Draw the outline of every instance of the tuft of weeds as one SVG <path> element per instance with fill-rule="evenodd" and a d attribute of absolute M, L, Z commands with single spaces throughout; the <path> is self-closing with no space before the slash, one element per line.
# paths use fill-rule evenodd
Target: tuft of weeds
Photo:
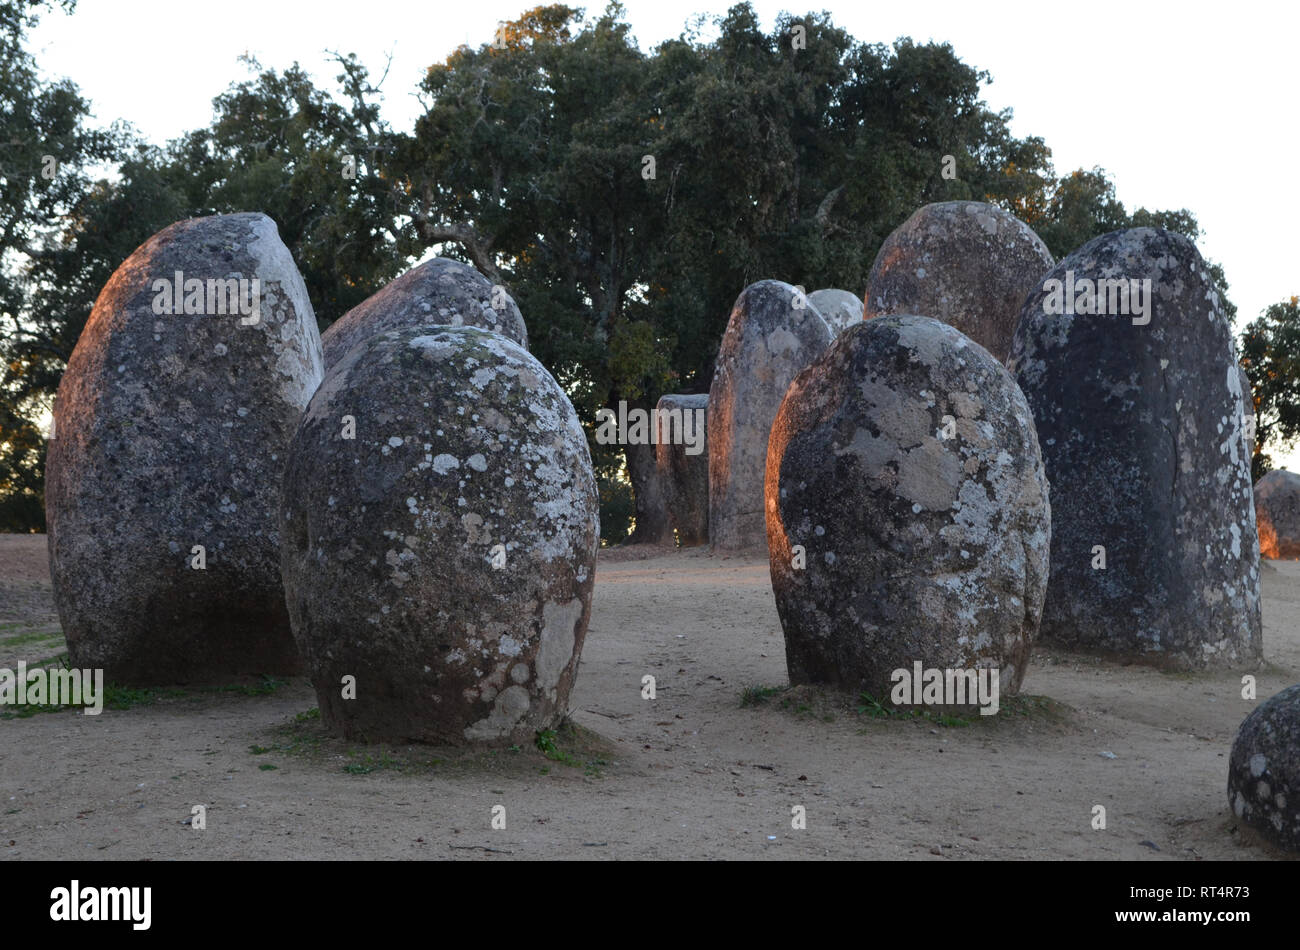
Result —
<path fill-rule="evenodd" d="M 566 718 L 557 730 L 542 730 L 535 734 L 535 747 L 548 760 L 573 768 L 582 768 L 586 777 L 598 778 L 603 775 L 602 769 L 611 764 L 600 752 L 602 746 L 594 734 L 575 725 Z M 549 774 L 550 767 L 542 767 L 540 774 Z"/>
<path fill-rule="evenodd" d="M 740 704 L 742 708 L 764 705 L 768 700 L 789 690 L 790 685 L 778 686 L 751 685 L 744 688 L 741 694 Z"/>
<path fill-rule="evenodd" d="M 885 705 L 867 692 L 862 692 L 859 697 L 860 703 L 857 712 L 870 718 L 906 720 L 921 720 L 945 727 L 960 728 L 971 725 L 972 720 L 940 711 L 913 708 L 905 709 L 897 709 Z"/>

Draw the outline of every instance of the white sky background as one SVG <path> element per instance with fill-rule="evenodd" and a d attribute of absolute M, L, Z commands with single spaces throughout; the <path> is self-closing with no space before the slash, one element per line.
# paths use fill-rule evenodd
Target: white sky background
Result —
<path fill-rule="evenodd" d="M 900 36 L 951 43 L 963 62 L 993 74 L 983 96 L 993 109 L 1014 108 L 1013 134 L 1043 136 L 1059 174 L 1096 165 L 1108 171 L 1127 210 L 1190 208 L 1205 232 L 1199 243 L 1204 256 L 1223 263 L 1241 323 L 1300 290 L 1300 74 L 1295 44 L 1300 28 L 1300 5 L 1288 0 L 1245 0 L 1232 4 L 1095 0 L 1084 5 L 1031 2 L 908 0 L 902 3 L 754 0 L 763 28 L 770 31 L 779 11 L 829 10 L 834 21 L 861 41 L 891 43 Z M 92 102 L 98 122 L 127 119 L 156 144 L 210 123 L 212 97 L 250 75 L 237 56 L 251 51 L 264 66 L 281 70 L 297 61 L 325 88 L 337 93 L 326 49 L 357 53 L 377 80 L 389 52 L 394 58 L 384 87 L 384 118 L 405 132 L 421 109 L 413 95 L 427 65 L 442 61 L 458 44 L 490 42 L 498 20 L 512 19 L 541 0 L 457 2 L 229 0 L 212 4 L 158 0 L 79 0 L 73 15 L 47 10 L 30 43 L 44 76 L 69 76 Z M 692 15 L 725 13 L 729 0 L 624 0 L 628 19 L 643 51 L 679 34 Z M 1276 462 L 1296 470 L 1300 454 Z M 585 5 L 589 17 L 604 8 L 600 3 Z"/>

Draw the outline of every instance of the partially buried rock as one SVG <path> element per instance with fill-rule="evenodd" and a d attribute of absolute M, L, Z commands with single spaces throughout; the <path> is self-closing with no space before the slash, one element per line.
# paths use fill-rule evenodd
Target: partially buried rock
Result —
<path fill-rule="evenodd" d="M 1054 262 L 1044 243 L 1026 224 L 996 206 L 967 200 L 925 205 L 887 237 L 878 252 L 868 279 L 865 314 L 867 320 L 893 313 L 922 314 L 939 319 L 962 331 L 1005 363 L 1022 304 Z"/>
<path fill-rule="evenodd" d="M 659 401 L 657 409 L 660 428 L 656 448 L 657 469 L 670 519 L 680 546 L 697 546 L 708 541 L 708 461 L 706 427 L 708 394 L 690 395 L 664 395 Z"/>
<path fill-rule="evenodd" d="M 951 327 L 927 317 L 896 314 L 849 329 L 792 383 L 772 428 L 766 472 L 767 525 L 772 583 L 784 632 L 790 682 L 827 684 L 867 692 L 883 702 L 894 694 L 895 670 L 981 670 L 996 671 L 1000 693 L 1014 693 L 1022 680 L 1039 622 L 1048 568 L 1050 513 L 1046 482 L 1030 410 L 1010 374 L 988 352 Z"/>
<path fill-rule="evenodd" d="M 1192 669 L 1254 662 L 1261 654 L 1259 568 L 1250 466 L 1243 430 L 1243 395 L 1231 328 L 1205 262 L 1189 239 L 1164 230 L 1138 228 L 1101 235 L 1060 262 L 1025 304 L 1009 363 L 1033 411 L 1053 497 L 1052 571 L 1044 610 L 1043 635 L 1068 646 L 1174 669 Z"/>
<path fill-rule="evenodd" d="M 597 490 L 586 438 L 567 396 L 541 364 L 518 345 L 486 330 L 432 326 L 383 332 L 361 341 L 328 371 L 295 436 L 286 470 L 282 508 L 285 589 L 293 624 L 327 724 L 349 738 L 454 744 L 530 741 L 536 731 L 557 727 L 566 710 L 589 617 L 599 530 Z M 355 685 L 355 699 L 343 696 L 347 681 Z"/>
<path fill-rule="evenodd" d="M 1260 553 L 1264 558 L 1293 560 L 1300 559 L 1300 475 L 1284 470 L 1273 470 L 1261 477 L 1254 487 L 1254 498 Z"/>
<path fill-rule="evenodd" d="M 1236 816 L 1278 846 L 1289 851 L 1300 851 L 1300 684 L 1284 690 L 1260 705 L 1242 723 L 1231 749 L 1227 790 L 1229 803 Z"/>
<path fill-rule="evenodd" d="M 855 295 L 846 291 L 835 289 L 822 289 L 808 295 L 808 301 L 815 307 L 826 322 L 833 333 L 838 333 L 863 320 L 864 307 L 862 301 Z"/>
<path fill-rule="evenodd" d="M 771 423 L 792 379 L 827 348 L 833 336 L 825 321 L 796 288 L 781 281 L 765 280 L 748 286 L 736 301 L 720 347 L 708 400 L 709 508 L 709 539 L 715 550 L 761 550 L 764 543 L 763 482 Z"/>
<path fill-rule="evenodd" d="M 234 214 L 188 220 L 170 226 L 143 244 L 117 269 L 100 294 L 59 386 L 46 472 L 46 502 L 53 589 L 74 668 L 102 668 L 107 680 L 125 685 L 212 681 L 240 673 L 294 673 L 300 668 L 281 589 L 277 504 L 284 454 L 302 411 L 322 377 L 321 344 L 303 281 L 272 220 L 262 214 Z"/>
<path fill-rule="evenodd" d="M 326 367 L 333 366 L 349 348 L 369 335 L 389 330 L 432 325 L 473 326 L 499 333 L 527 349 L 528 343 L 525 323 L 516 303 L 502 286 L 492 284 L 472 267 L 450 258 L 433 258 L 404 273 L 348 312 L 328 328 L 322 337 Z"/>

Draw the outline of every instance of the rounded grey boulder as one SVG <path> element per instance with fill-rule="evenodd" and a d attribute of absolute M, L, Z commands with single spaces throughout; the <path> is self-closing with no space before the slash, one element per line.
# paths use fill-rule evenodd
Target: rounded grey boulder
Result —
<path fill-rule="evenodd" d="M 272 220 L 261 214 L 233 214 L 179 221 L 146 241 L 117 269 L 100 294 L 59 386 L 46 471 L 46 499 L 51 573 L 56 601 L 74 668 L 103 668 L 106 680 L 123 684 L 201 682 L 244 673 L 294 673 L 300 669 L 282 593 L 277 515 L 279 486 L 285 451 L 302 411 L 322 377 L 321 343 L 304 283 Z"/>
<path fill-rule="evenodd" d="M 656 407 L 661 421 L 661 431 L 670 434 L 680 431 L 682 438 L 666 438 L 661 434 L 656 446 L 657 469 L 669 517 L 681 546 L 698 546 L 708 541 L 708 459 L 706 426 L 708 394 L 681 395 L 675 394 L 662 396 Z"/>
<path fill-rule="evenodd" d="M 433 258 L 405 272 L 337 320 L 322 336 L 326 368 L 334 365 L 348 349 L 366 336 L 389 330 L 432 325 L 473 326 L 497 332 L 527 349 L 528 343 L 525 323 L 517 305 L 503 287 L 494 286 L 475 269 L 451 258 Z"/>
<path fill-rule="evenodd" d="M 1231 329 L 1205 263 L 1189 239 L 1160 229 L 1138 228 L 1101 235 L 1064 259 L 1025 302 L 1009 364 L 1032 408 L 1051 488 L 1053 509 L 1052 568 L 1044 611 L 1042 634 L 1068 646 L 1174 669 L 1194 669 L 1254 662 L 1261 656 L 1259 564 L 1249 459 L 1243 434 L 1244 406 Z"/>
<path fill-rule="evenodd" d="M 924 205 L 893 232 L 880 247 L 869 275 L 865 308 L 866 320 L 893 313 L 921 314 L 934 317 L 960 330 L 1005 363 L 1013 334 L 1025 298 L 1055 262 L 1046 246 L 1028 225 L 994 205 L 969 201 L 956 201 Z"/>
<path fill-rule="evenodd" d="M 794 379 L 772 427 L 766 470 L 766 509 L 771 578 L 785 641 L 791 683 L 823 683 L 867 692 L 882 702 L 892 696 L 895 670 L 933 669 L 997 671 L 1001 693 L 1014 693 L 1023 678 L 1038 625 L 1047 577 L 1051 525 L 1047 486 L 1029 406 L 1007 370 L 988 352 L 950 326 L 927 317 L 894 314 L 845 330 L 826 353 Z"/>
<path fill-rule="evenodd" d="M 1300 476 L 1287 470 L 1273 470 L 1261 477 L 1254 487 L 1254 499 L 1260 554 L 1263 558 L 1292 560 L 1300 559 Z"/>
<path fill-rule="evenodd" d="M 736 301 L 719 350 L 708 400 L 709 508 L 709 537 L 713 549 L 727 551 L 761 549 L 765 541 L 763 487 L 768 438 L 772 423 L 791 380 L 829 345 L 833 335 L 823 318 L 797 289 L 781 281 L 763 280 L 744 289 Z"/>
<path fill-rule="evenodd" d="M 535 358 L 503 336 L 476 328 L 432 326 L 381 332 L 358 342 L 331 368 L 305 413 L 289 453 L 281 512 L 286 601 L 326 724 L 349 738 L 463 744 L 531 741 L 535 731 L 556 727 L 566 710 L 589 617 L 599 531 L 597 489 L 585 435 L 563 390 Z M 345 677 L 354 677 L 355 698 L 344 697 Z"/>
<path fill-rule="evenodd" d="M 1260 705 L 1244 720 L 1234 740 L 1230 754 L 1227 790 L 1229 803 L 1235 815 L 1275 844 L 1288 851 L 1300 851 L 1300 684 L 1285 689 Z"/>
<path fill-rule="evenodd" d="M 846 291 L 835 289 L 822 289 L 808 295 L 808 301 L 815 307 L 826 322 L 834 335 L 863 320 L 863 302 L 855 295 Z"/>

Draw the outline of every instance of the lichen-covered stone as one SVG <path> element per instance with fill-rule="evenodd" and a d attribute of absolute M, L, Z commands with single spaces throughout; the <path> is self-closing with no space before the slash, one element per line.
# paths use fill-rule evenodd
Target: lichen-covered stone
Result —
<path fill-rule="evenodd" d="M 687 417 L 700 420 L 699 431 L 683 428 L 682 432 L 695 437 L 695 444 L 687 444 L 685 440 L 660 440 L 656 447 L 657 470 L 670 520 L 680 545 L 684 547 L 705 544 L 708 539 L 708 479 L 707 416 L 708 394 L 681 395 L 675 394 L 662 396 L 657 406 L 661 420 L 665 413 L 679 413 L 684 421 Z"/>
<path fill-rule="evenodd" d="M 868 279 L 865 314 L 867 320 L 891 313 L 925 314 L 954 326 L 1006 363 L 1013 332 L 1026 297 L 1055 262 L 1041 239 L 1022 221 L 993 205 L 968 200 L 924 205 L 887 238 L 878 252 Z"/>
<path fill-rule="evenodd" d="M 433 258 L 402 274 L 333 323 L 322 336 L 326 368 L 333 366 L 351 346 L 367 336 L 388 330 L 432 325 L 473 326 L 497 332 L 527 349 L 528 343 L 525 323 L 516 303 L 503 287 L 495 286 L 472 267 L 450 258 Z"/>
<path fill-rule="evenodd" d="M 761 550 L 765 542 L 763 487 L 769 431 L 788 385 L 798 373 L 825 350 L 833 336 L 824 319 L 791 284 L 766 279 L 746 287 L 735 303 L 719 351 L 708 400 L 709 510 L 709 540 L 715 551 Z"/>
<path fill-rule="evenodd" d="M 1261 650 L 1258 553 L 1249 459 L 1243 436 L 1243 398 L 1231 330 L 1204 260 L 1188 239 L 1162 230 L 1139 228 L 1100 235 L 1058 264 L 1025 303 L 1009 363 L 1033 411 L 1051 489 L 1053 512 L 1052 565 L 1041 633 L 1069 646 L 1179 670 L 1257 661 Z M 1137 281 L 1138 301 L 1106 298 L 1102 314 L 1044 312 L 1064 309 L 1061 288 L 1073 275 L 1076 310 L 1091 310 L 1083 280 Z"/>
<path fill-rule="evenodd" d="M 1284 690 L 1258 706 L 1242 723 L 1231 748 L 1227 789 L 1229 804 L 1238 818 L 1280 847 L 1289 851 L 1300 851 L 1300 684 Z"/>
<path fill-rule="evenodd" d="M 784 633 L 790 682 L 832 684 L 886 699 L 891 693 L 891 672 L 899 668 L 998 669 L 1000 692 L 1013 693 L 1022 681 L 1041 614 L 1051 530 L 1047 485 L 1029 407 L 1007 370 L 988 352 L 950 326 L 923 316 L 895 315 L 862 323 L 841 333 L 828 351 L 794 379 L 772 427 L 766 471 L 766 508 L 771 578 Z"/>
<path fill-rule="evenodd" d="M 478 328 L 432 326 L 383 332 L 361 340 L 333 365 L 307 409 L 290 448 L 281 510 L 286 601 L 326 724 L 350 738 L 454 744 L 530 741 L 535 731 L 556 727 L 566 710 L 590 613 L 599 528 L 597 490 L 586 438 L 567 396 L 541 364 L 513 341 Z M 342 683 L 355 676 L 355 699 L 343 698 Z"/>
<path fill-rule="evenodd" d="M 258 214 L 234 214 L 180 221 L 149 239 L 116 270 L 100 294 L 59 386 L 46 472 L 46 503 L 52 584 L 73 667 L 103 669 L 109 682 L 141 684 L 211 681 L 241 673 L 294 673 L 300 668 L 286 613 L 279 571 L 278 492 L 285 451 L 302 411 L 322 377 L 321 343 L 304 283 L 271 218 Z M 246 312 L 226 294 L 191 296 L 192 312 L 165 313 L 174 295 L 159 282 L 177 282 L 185 283 L 244 279 Z"/>
<path fill-rule="evenodd" d="M 863 320 L 863 302 L 855 295 L 847 291 L 835 289 L 822 289 L 808 295 L 808 300 L 818 311 L 834 335 Z"/>
<path fill-rule="evenodd" d="M 1263 558 L 1292 560 L 1300 559 L 1300 475 L 1284 470 L 1273 470 L 1261 477 L 1254 487 L 1254 501 L 1260 553 Z"/>

